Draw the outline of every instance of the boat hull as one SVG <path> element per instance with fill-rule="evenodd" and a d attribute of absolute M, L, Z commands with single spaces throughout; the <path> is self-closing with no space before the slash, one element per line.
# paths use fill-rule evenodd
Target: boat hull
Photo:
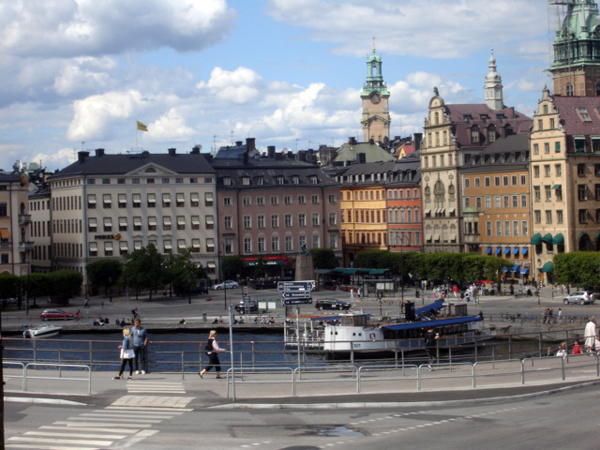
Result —
<path fill-rule="evenodd" d="M 58 335 L 62 329 L 62 327 L 51 325 L 39 325 L 41 326 L 31 328 L 23 332 L 23 337 L 27 339 L 37 339 L 54 337 Z"/>

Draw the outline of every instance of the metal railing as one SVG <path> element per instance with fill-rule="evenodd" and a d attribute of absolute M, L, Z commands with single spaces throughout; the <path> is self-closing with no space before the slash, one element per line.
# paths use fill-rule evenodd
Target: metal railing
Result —
<path fill-rule="evenodd" d="M 2 365 L 15 365 L 21 367 L 21 375 L 4 372 L 4 379 L 11 379 L 22 378 L 21 387 L 22 392 L 29 392 L 29 380 L 60 381 L 69 382 L 69 387 L 65 389 L 64 394 L 73 394 L 73 388 L 70 386 L 71 382 L 83 382 L 87 383 L 86 394 L 91 396 L 91 389 L 92 371 L 90 366 L 81 364 L 42 363 L 36 362 L 24 363 L 4 360 Z M 79 377 L 72 375 L 77 371 L 83 371 L 88 375 L 83 377 Z M 53 391 L 53 394 L 59 394 L 59 392 Z M 66 377 L 64 373 L 68 374 Z"/>

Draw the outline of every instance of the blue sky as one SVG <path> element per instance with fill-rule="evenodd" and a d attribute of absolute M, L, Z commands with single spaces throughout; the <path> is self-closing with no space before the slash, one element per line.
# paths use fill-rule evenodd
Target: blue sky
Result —
<path fill-rule="evenodd" d="M 15 161 L 37 162 L 51 170 L 60 169 L 73 161 L 76 151 L 103 148 L 109 153 L 124 153 L 136 146 L 135 120 L 148 124 L 149 133 L 139 133 L 139 146 L 152 152 L 165 152 L 170 146 L 187 153 L 194 144 L 202 144 L 205 150 L 254 136 L 259 147 L 316 148 L 320 144 L 341 145 L 350 136 L 360 137 L 361 104 L 359 94 L 366 75 L 365 59 L 376 36 L 376 51 L 383 56 L 383 74 L 391 92 L 392 136 L 420 132 L 434 85 L 447 103 L 482 103 L 484 79 L 492 46 L 505 89 L 505 103 L 531 116 L 545 84 L 551 85 L 546 69 L 550 63 L 549 27 L 556 11 L 543 0 L 381 0 L 372 4 L 355 0 L 128 0 L 125 4 L 117 0 L 46 0 L 42 2 L 21 0 L 0 6 L 0 69 L 4 83 L 0 89 L 0 167 L 8 171 Z"/>

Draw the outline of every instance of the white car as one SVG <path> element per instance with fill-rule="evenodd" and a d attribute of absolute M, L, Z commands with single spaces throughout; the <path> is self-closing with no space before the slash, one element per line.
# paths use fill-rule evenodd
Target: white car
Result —
<path fill-rule="evenodd" d="M 590 291 L 576 291 L 563 298 L 563 303 L 567 305 L 570 304 L 579 304 L 583 305 L 588 304 L 593 304 L 595 301 L 594 293 Z"/>
<path fill-rule="evenodd" d="M 230 289 L 238 288 L 239 287 L 239 283 L 235 281 L 231 280 L 226 280 L 225 282 L 218 284 L 213 285 L 211 289 L 213 290 Z"/>

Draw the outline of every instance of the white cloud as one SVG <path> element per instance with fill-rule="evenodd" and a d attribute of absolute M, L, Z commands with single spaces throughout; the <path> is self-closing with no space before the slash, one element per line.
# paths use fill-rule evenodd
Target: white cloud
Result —
<path fill-rule="evenodd" d="M 37 153 L 32 156 L 31 159 L 23 159 L 23 161 L 34 162 L 40 163 L 42 167 L 56 167 L 63 168 L 75 161 L 77 157 L 76 154 L 78 150 L 71 148 L 62 148 L 57 151 L 50 154 L 48 153 Z"/>
<path fill-rule="evenodd" d="M 78 93 L 86 93 L 108 87 L 110 83 L 110 74 L 107 72 L 115 69 L 116 63 L 113 59 L 106 57 L 104 58 L 77 58 L 63 68 L 55 79 L 54 85 L 54 89 L 60 96 L 69 96 Z"/>
<path fill-rule="evenodd" d="M 241 66 L 234 71 L 228 71 L 216 66 L 211 72 L 211 76 L 208 82 L 199 82 L 197 85 L 198 89 L 207 89 L 219 99 L 232 103 L 238 104 L 242 104 L 255 101 L 258 97 L 260 92 L 259 89 L 262 82 L 262 77 L 252 70 Z"/>
<path fill-rule="evenodd" d="M 150 124 L 148 127 L 150 135 L 153 140 L 166 142 L 171 141 L 184 141 L 192 139 L 194 135 L 194 130 L 185 124 L 185 118 L 178 112 L 176 108 L 172 108 L 168 111 L 157 120 Z"/>
<path fill-rule="evenodd" d="M 117 54 L 132 50 L 152 50 L 167 46 L 182 51 L 200 50 L 221 40 L 233 25 L 237 14 L 227 6 L 226 0 L 126 0 L 104 0 L 99 2 L 91 0 L 15 0 L 0 6 L 0 49 L 3 54 L 44 57 L 48 55 L 68 57 L 88 55 Z"/>
<path fill-rule="evenodd" d="M 485 0 L 475 1 L 437 0 L 426 2 L 399 2 L 395 0 L 382 0 L 369 6 L 362 0 L 346 0 L 342 3 L 336 0 L 269 0 L 269 12 L 274 19 L 294 26 L 309 29 L 311 39 L 338 44 L 334 51 L 341 54 L 360 56 L 364 53 L 364 42 L 369 41 L 373 35 L 377 35 L 376 46 L 378 52 L 393 54 L 435 58 L 460 58 L 482 47 L 510 42 L 517 36 L 522 39 L 536 37 L 546 31 L 547 23 L 545 19 L 547 12 L 545 3 L 528 0 Z"/>

